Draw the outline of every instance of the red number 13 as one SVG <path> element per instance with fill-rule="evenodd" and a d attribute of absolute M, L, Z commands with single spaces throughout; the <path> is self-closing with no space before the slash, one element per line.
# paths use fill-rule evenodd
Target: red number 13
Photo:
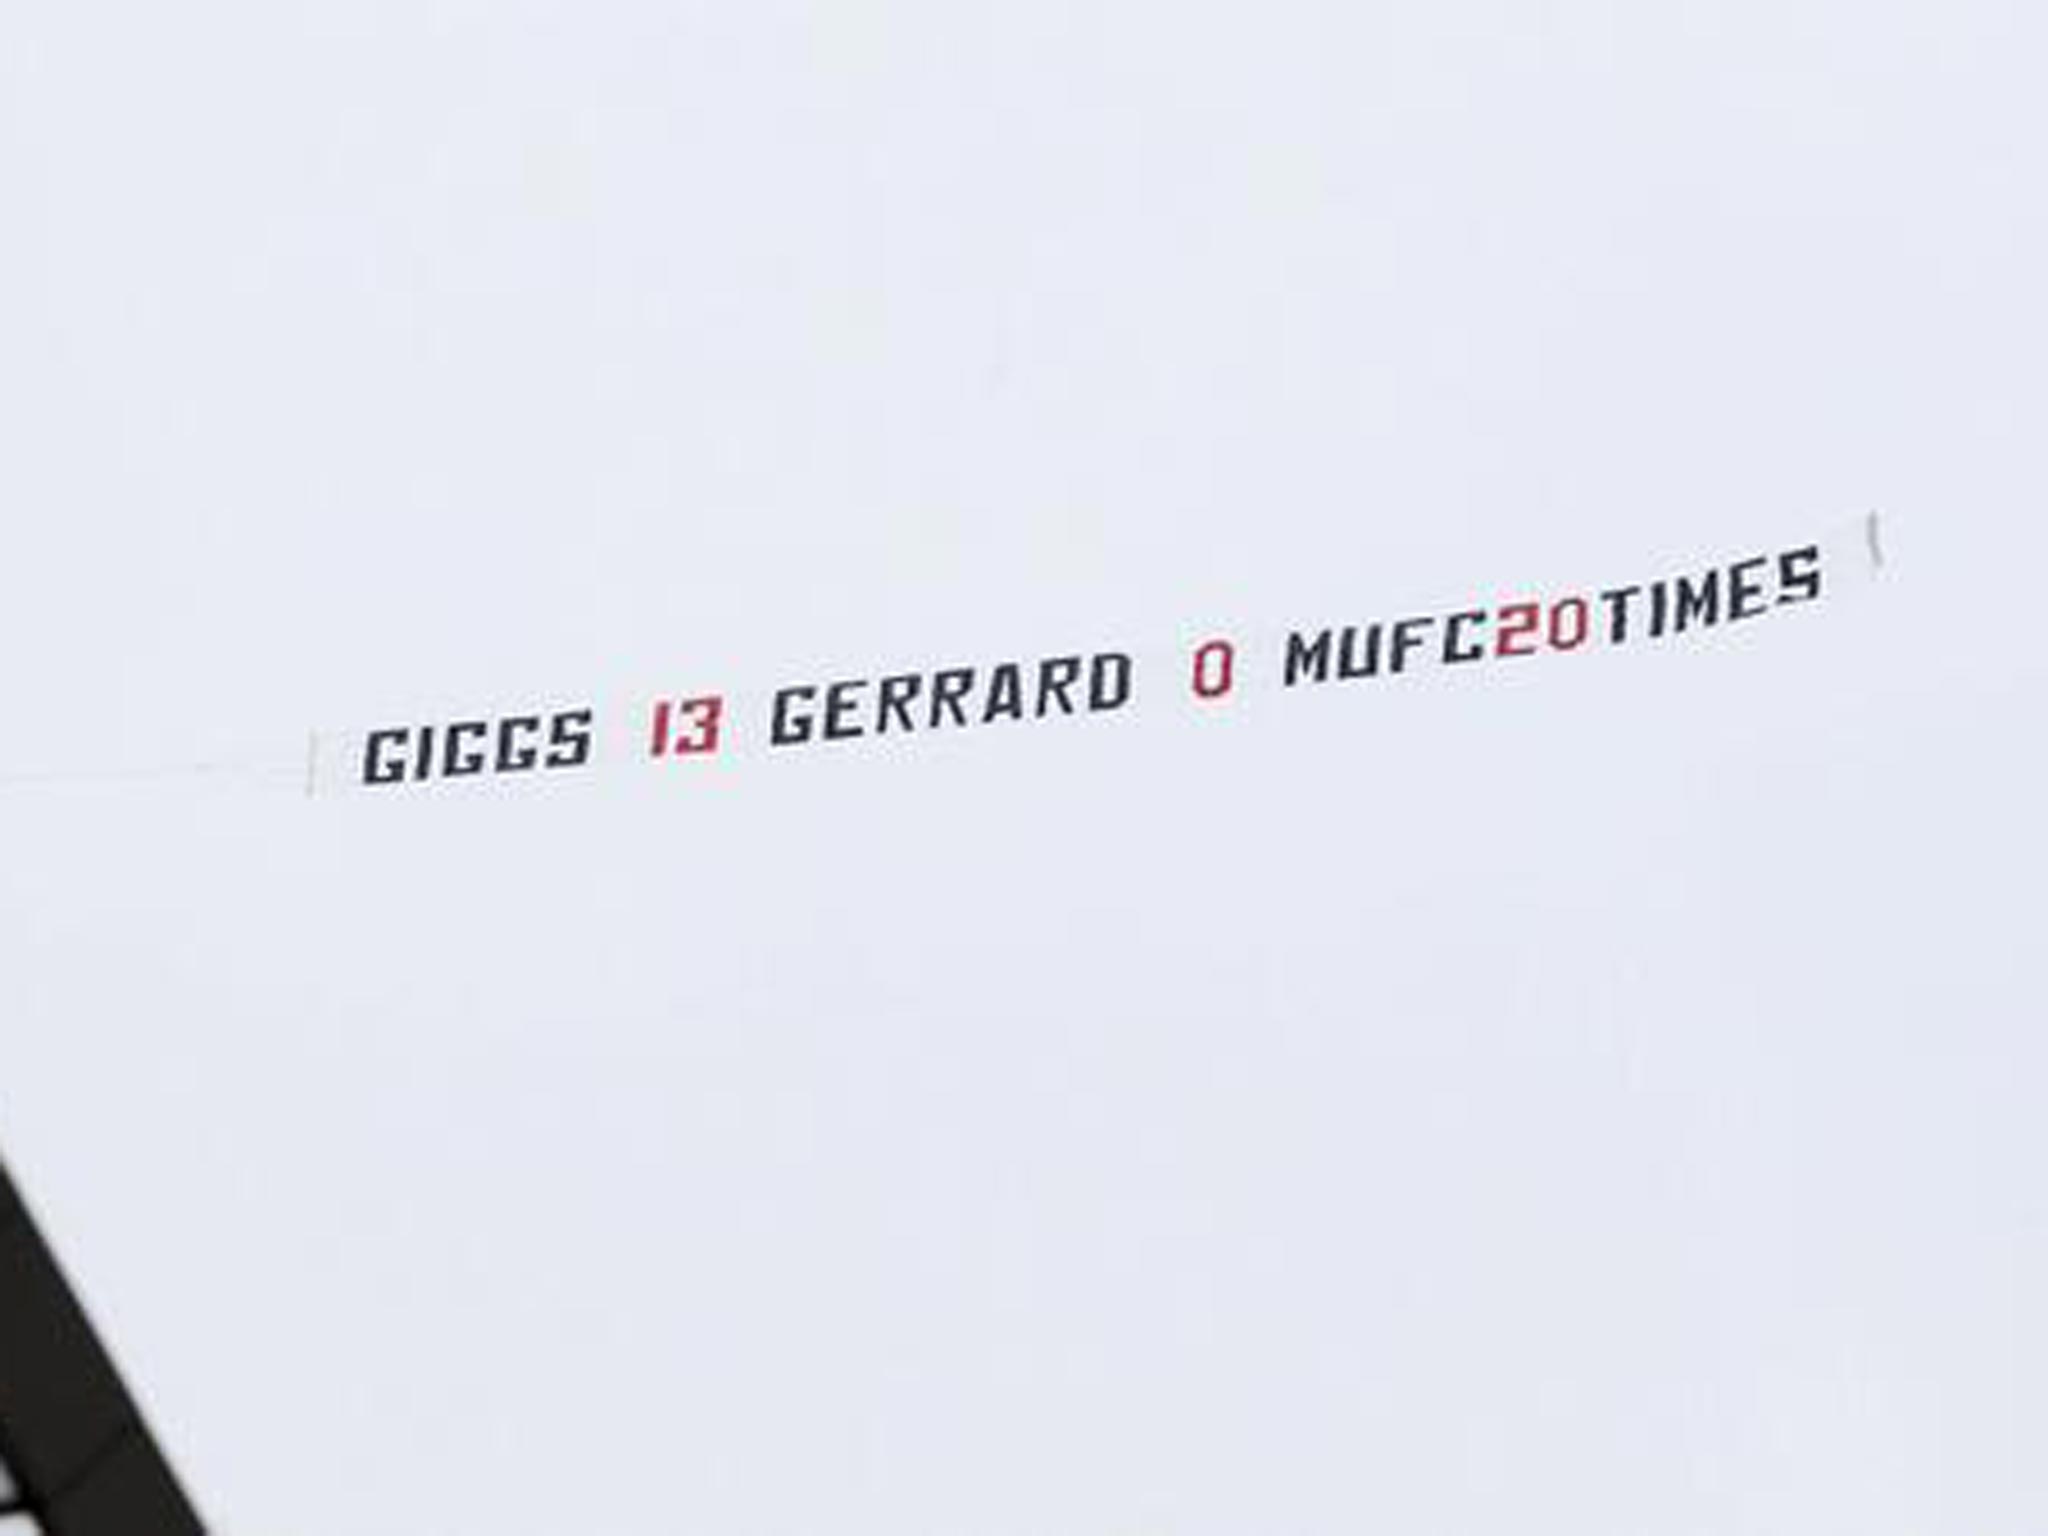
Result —
<path fill-rule="evenodd" d="M 723 696 L 707 696 L 672 702 L 664 699 L 655 706 L 650 754 L 655 757 L 708 755 L 719 751 L 724 709 Z"/>

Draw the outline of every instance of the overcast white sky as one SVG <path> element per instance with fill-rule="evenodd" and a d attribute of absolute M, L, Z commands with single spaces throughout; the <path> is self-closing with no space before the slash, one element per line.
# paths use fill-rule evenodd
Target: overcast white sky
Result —
<path fill-rule="evenodd" d="M 204 1509 L 231 1536 L 421 1533 L 1603 1536 L 2033 1536 L 2048 1525 L 2048 1139 L 2042 1109 L 2044 299 L 2042 15 L 2017 1 L 1118 3 L 70 0 L 12 5 L 0 23 L 0 774 L 247 753 L 290 767 L 307 726 L 1106 645 L 1171 647 L 1210 628 L 1404 612 L 1752 553 L 1881 506 L 1895 563 L 1872 598 L 1676 648 L 1310 698 L 589 781 L 307 803 L 290 780 L 0 788 L 0 1141 Z"/>

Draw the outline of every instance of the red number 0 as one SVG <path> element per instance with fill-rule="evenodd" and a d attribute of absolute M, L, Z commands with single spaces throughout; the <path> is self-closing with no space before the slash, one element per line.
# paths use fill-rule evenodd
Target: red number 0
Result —
<path fill-rule="evenodd" d="M 1192 683 L 1195 695 L 1202 700 L 1213 700 L 1229 694 L 1234 686 L 1235 648 L 1227 641 L 1218 639 L 1205 643 L 1195 651 Z"/>
<path fill-rule="evenodd" d="M 1589 604 L 1582 598 L 1573 597 L 1557 602 L 1550 611 L 1548 626 L 1548 640 L 1554 650 L 1573 650 L 1584 644 L 1588 637 L 1590 628 Z"/>

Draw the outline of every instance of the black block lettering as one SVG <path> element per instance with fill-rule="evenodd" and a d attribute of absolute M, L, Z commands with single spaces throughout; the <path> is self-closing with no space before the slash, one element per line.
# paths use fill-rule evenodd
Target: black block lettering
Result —
<path fill-rule="evenodd" d="M 1382 640 L 1382 625 L 1376 622 L 1361 629 L 1355 625 L 1345 628 L 1340 637 L 1337 672 L 1341 680 L 1359 680 L 1377 677 L 1380 667 Z"/>
<path fill-rule="evenodd" d="M 823 735 L 828 739 L 835 740 L 857 738 L 865 733 L 863 727 L 853 718 L 859 707 L 858 693 L 867 686 L 866 680 L 846 680 L 833 683 L 827 689 Z"/>
<path fill-rule="evenodd" d="M 550 746 L 545 765 L 552 770 L 582 767 L 590 762 L 593 750 L 594 711 L 587 708 L 556 713 L 550 721 Z"/>
<path fill-rule="evenodd" d="M 1677 579 L 1676 630 L 1682 632 L 1697 623 L 1712 628 L 1719 620 L 1720 579 L 1718 571 L 1710 571 L 1698 578 L 1682 577 Z"/>
<path fill-rule="evenodd" d="M 1780 590 L 1777 600 L 1781 605 L 1815 600 L 1822 594 L 1821 551 L 1817 546 L 1809 546 L 1782 554 L 1779 561 Z"/>
<path fill-rule="evenodd" d="M 442 774 L 450 778 L 472 776 L 482 772 L 488 760 L 483 744 L 490 735 L 490 722 L 483 720 L 469 720 L 450 725 L 445 732 Z"/>
<path fill-rule="evenodd" d="M 1022 719 L 1023 710 L 1021 669 L 1017 664 L 1007 663 L 996 667 L 991 674 L 989 697 L 983 713 L 983 723 L 989 723 L 999 718 Z"/>
<path fill-rule="evenodd" d="M 977 672 L 971 667 L 940 671 L 934 678 L 931 717 L 931 725 L 935 730 L 946 723 L 945 717 L 950 714 L 954 725 L 964 727 L 969 723 L 962 703 L 973 690 Z"/>
<path fill-rule="evenodd" d="M 520 772 L 533 769 L 539 761 L 539 753 L 536 747 L 522 742 L 521 738 L 538 735 L 542 725 L 541 719 L 533 716 L 519 716 L 504 719 L 498 726 L 495 768 L 499 773 Z"/>
<path fill-rule="evenodd" d="M 1051 702 L 1057 701 L 1061 713 L 1071 715 L 1075 711 L 1069 692 L 1079 680 L 1083 670 L 1083 661 L 1079 656 L 1046 659 L 1040 663 L 1035 715 L 1042 718 L 1048 714 Z"/>
<path fill-rule="evenodd" d="M 391 728 L 370 732 L 366 740 L 362 781 L 366 786 L 396 783 L 404 779 L 407 769 L 402 751 L 409 742 L 411 733 L 408 728 Z"/>
<path fill-rule="evenodd" d="M 1304 678 L 1320 685 L 1328 680 L 1331 658 L 1332 632 L 1327 629 L 1317 634 L 1311 643 L 1298 632 L 1291 632 L 1288 638 L 1283 685 L 1292 689 Z"/>
<path fill-rule="evenodd" d="M 786 746 L 804 744 L 811 739 L 814 727 L 813 717 L 807 709 L 799 712 L 800 708 L 816 698 L 816 687 L 798 685 L 784 688 L 775 693 L 771 723 L 771 746 Z"/>
<path fill-rule="evenodd" d="M 1093 712 L 1108 712 L 1122 708 L 1132 696 L 1133 658 L 1123 653 L 1106 653 L 1094 657 L 1090 670 L 1089 709 Z"/>
<path fill-rule="evenodd" d="M 1481 660 L 1486 652 L 1485 642 L 1481 640 L 1466 644 L 1461 638 L 1466 628 L 1487 623 L 1489 615 L 1483 610 L 1470 610 L 1454 614 L 1448 621 L 1445 634 L 1444 657 L 1445 664 L 1460 664 Z"/>
<path fill-rule="evenodd" d="M 923 684 L 923 677 L 912 674 L 884 678 L 880 683 L 877 734 L 887 734 L 893 720 L 904 733 L 913 732 L 916 728 L 909 712 L 909 706 L 920 694 Z"/>

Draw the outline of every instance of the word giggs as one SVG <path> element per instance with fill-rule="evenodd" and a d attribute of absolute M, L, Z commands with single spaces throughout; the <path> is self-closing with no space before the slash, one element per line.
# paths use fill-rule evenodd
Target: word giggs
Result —
<path fill-rule="evenodd" d="M 442 726 L 429 725 L 394 727 L 371 731 L 365 739 L 362 768 L 363 785 L 390 785 L 410 781 L 581 768 L 591 761 L 596 711 L 585 707 L 547 715 L 514 715 L 496 719 L 465 719 Z"/>

